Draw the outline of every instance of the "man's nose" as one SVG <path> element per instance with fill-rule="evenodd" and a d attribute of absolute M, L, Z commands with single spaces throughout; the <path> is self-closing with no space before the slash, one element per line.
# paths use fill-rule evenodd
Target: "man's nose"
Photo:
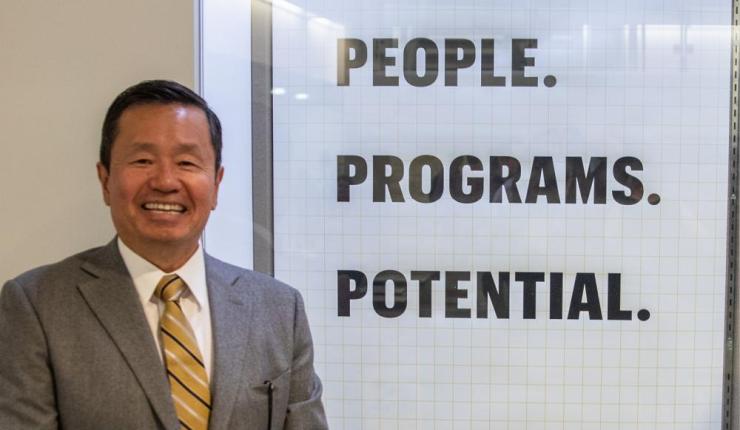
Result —
<path fill-rule="evenodd" d="M 150 184 L 151 188 L 157 191 L 168 193 L 177 191 L 180 184 L 177 175 L 175 166 L 169 163 L 159 163 L 154 169 L 150 178 Z"/>

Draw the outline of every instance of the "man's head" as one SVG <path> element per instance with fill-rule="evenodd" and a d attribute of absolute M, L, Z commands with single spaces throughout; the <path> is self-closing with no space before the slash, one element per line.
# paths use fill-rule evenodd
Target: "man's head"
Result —
<path fill-rule="evenodd" d="M 220 125 L 216 116 L 199 96 L 177 83 L 166 81 L 147 81 L 131 87 L 118 96 L 109 109 L 104 123 L 99 162 L 97 168 L 105 202 L 110 208 L 114 225 L 121 240 L 135 252 L 164 270 L 171 271 L 184 264 L 197 248 L 199 239 L 212 209 L 216 207 L 218 191 L 223 172 L 220 162 Z"/>
<path fill-rule="evenodd" d="M 124 111 L 136 105 L 155 104 L 179 104 L 196 107 L 202 110 L 207 118 L 211 142 L 215 154 L 216 170 L 221 166 L 222 136 L 221 124 L 217 116 L 210 108 L 204 99 L 188 88 L 174 81 L 160 80 L 150 80 L 141 82 L 128 88 L 118 95 L 108 109 L 102 128 L 99 160 L 106 168 L 110 167 L 111 150 L 118 132 L 119 120 Z"/>

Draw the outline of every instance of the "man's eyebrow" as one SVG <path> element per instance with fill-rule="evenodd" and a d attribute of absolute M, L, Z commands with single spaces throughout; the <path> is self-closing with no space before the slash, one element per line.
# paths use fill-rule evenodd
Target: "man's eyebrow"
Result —
<path fill-rule="evenodd" d="M 182 143 L 178 143 L 176 146 L 176 152 L 181 153 L 196 153 L 200 154 L 202 150 L 201 145 L 194 143 L 188 143 L 184 142 Z"/>
<path fill-rule="evenodd" d="M 201 154 L 201 145 L 193 143 L 182 142 L 177 144 L 175 149 L 176 153 L 180 153 Z M 133 142 L 131 146 L 131 152 L 139 151 L 143 151 L 156 152 L 158 145 L 150 142 Z"/>

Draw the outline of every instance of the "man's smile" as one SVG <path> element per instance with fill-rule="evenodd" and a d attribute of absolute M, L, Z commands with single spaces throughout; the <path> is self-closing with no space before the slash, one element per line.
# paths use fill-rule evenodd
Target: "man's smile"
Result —
<path fill-rule="evenodd" d="M 187 209 L 182 205 L 175 203 L 151 202 L 147 202 L 142 205 L 142 208 L 146 210 L 151 211 L 170 213 L 184 213 Z"/>

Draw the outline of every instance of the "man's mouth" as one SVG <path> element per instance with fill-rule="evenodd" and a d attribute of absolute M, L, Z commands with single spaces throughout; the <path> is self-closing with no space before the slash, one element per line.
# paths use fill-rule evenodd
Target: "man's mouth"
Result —
<path fill-rule="evenodd" d="M 143 209 L 153 211 L 172 213 L 184 213 L 186 210 L 186 208 L 180 204 L 172 203 L 150 202 L 142 205 Z"/>

